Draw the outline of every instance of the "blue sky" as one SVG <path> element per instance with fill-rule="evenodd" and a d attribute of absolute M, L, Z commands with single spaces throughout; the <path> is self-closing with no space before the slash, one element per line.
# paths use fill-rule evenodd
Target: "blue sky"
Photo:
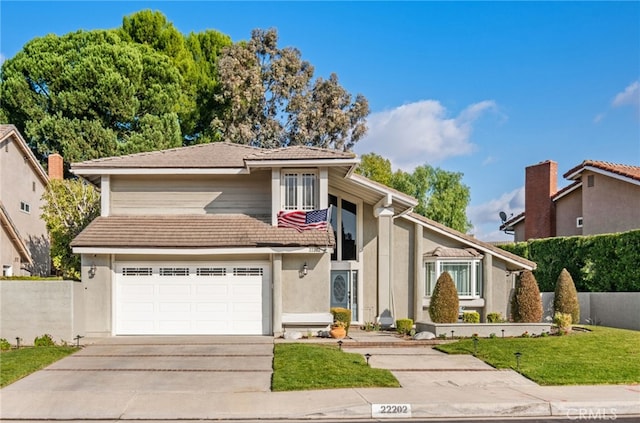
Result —
<path fill-rule="evenodd" d="M 278 28 L 281 46 L 295 46 L 324 79 L 335 71 L 342 85 L 353 94 L 362 93 L 370 102 L 369 133 L 354 149 L 358 153 L 375 152 L 390 159 L 395 167 L 410 171 L 416 166 L 425 163 L 464 174 L 463 182 L 471 188 L 471 203 L 467 212 L 474 226 L 473 233 L 482 240 L 510 239 L 499 231 L 498 211 L 517 214 L 524 209 L 524 167 L 549 159 L 558 162 L 560 189 L 567 184 L 560 175 L 587 159 L 640 165 L 640 2 L 312 2 L 124 1 L 24 2 L 1 0 L 0 53 L 4 59 L 13 57 L 29 39 L 50 33 L 65 34 L 72 31 L 120 27 L 122 17 L 143 9 L 160 10 L 183 33 L 214 29 L 231 36 L 234 41 L 248 39 L 253 28 Z"/>

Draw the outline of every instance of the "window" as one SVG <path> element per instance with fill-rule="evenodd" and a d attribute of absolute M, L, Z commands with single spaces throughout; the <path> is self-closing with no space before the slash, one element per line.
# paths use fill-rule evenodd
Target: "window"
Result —
<path fill-rule="evenodd" d="M 164 267 L 159 269 L 159 272 L 160 276 L 189 276 L 189 268 L 175 267 L 177 268 L 164 268 Z"/>
<path fill-rule="evenodd" d="M 329 195 L 329 203 L 332 207 L 330 223 L 333 229 L 337 245 L 331 257 L 333 261 L 358 261 L 357 230 L 357 206 L 353 203 L 337 197 L 333 195 Z"/>
<path fill-rule="evenodd" d="M 197 276 L 226 276 L 226 268 L 210 267 L 197 267 L 196 272 Z"/>
<path fill-rule="evenodd" d="M 450 274 L 455 284 L 460 298 L 478 298 L 482 297 L 483 287 L 482 261 L 480 259 L 466 260 L 454 260 L 449 259 L 445 260 L 435 260 L 425 262 L 425 292 L 426 296 L 431 296 L 439 276 L 446 271 Z"/>
<path fill-rule="evenodd" d="M 577 217 L 576 220 L 576 227 L 578 228 L 582 228 L 583 226 L 583 217 Z"/>
<path fill-rule="evenodd" d="M 263 276 L 263 268 L 259 268 L 255 267 L 245 268 L 239 267 L 237 268 L 233 268 L 233 275 L 236 276 Z"/>
<path fill-rule="evenodd" d="M 152 268 L 150 267 L 126 267 L 122 269 L 122 275 L 125 276 L 151 276 L 152 274 Z"/>
<path fill-rule="evenodd" d="M 26 213 L 30 213 L 30 206 L 29 204 L 24 202 L 20 202 L 20 210 Z"/>
<path fill-rule="evenodd" d="M 290 172 L 292 173 L 284 173 L 282 186 L 283 188 L 283 210 L 312 210 L 317 209 L 317 187 L 317 178 L 315 173 Z"/>

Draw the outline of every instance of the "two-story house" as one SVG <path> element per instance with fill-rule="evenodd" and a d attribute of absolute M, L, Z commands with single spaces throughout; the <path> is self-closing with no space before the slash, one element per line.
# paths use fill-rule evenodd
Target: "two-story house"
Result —
<path fill-rule="evenodd" d="M 15 126 L 2 124 L 0 128 L 0 260 L 3 276 L 49 275 L 51 268 L 49 241 L 45 222 L 40 217 L 43 194 L 50 178 L 62 178 L 62 157 L 56 153 L 49 156 L 50 176 L 46 173 Z"/>
<path fill-rule="evenodd" d="M 516 242 L 549 237 L 605 234 L 640 229 L 640 166 L 617 164 L 600 161 L 586 160 L 565 173 L 563 177 L 572 182 L 558 191 L 557 172 L 557 163 L 553 161 L 546 161 L 527 167 L 525 171 L 525 211 L 504 221 L 499 229 L 505 231 L 512 231 Z"/>
<path fill-rule="evenodd" d="M 81 254 L 86 334 L 96 336 L 135 334 L 279 334 L 290 324 L 328 324 L 324 318 L 332 307 L 349 307 L 354 323 L 378 321 L 391 324 L 397 317 L 428 321 L 428 302 L 437 278 L 445 270 L 456 279 L 462 307 L 486 312 L 506 311 L 515 273 L 536 267 L 533 263 L 413 213 L 416 199 L 353 173 L 359 161 L 355 154 L 300 146 L 270 150 L 223 142 L 74 163 L 71 171 L 101 188 L 101 214 L 72 242 L 73 252 Z M 279 224 L 280 212 L 307 212 L 331 209 L 328 230 L 312 229 L 299 231 Z"/>

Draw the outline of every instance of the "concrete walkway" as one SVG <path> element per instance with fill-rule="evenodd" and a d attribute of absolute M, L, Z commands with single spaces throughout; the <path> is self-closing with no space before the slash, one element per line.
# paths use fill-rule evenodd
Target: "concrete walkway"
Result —
<path fill-rule="evenodd" d="M 571 418 L 586 415 L 605 417 L 640 414 L 640 385 L 541 387 L 513 371 L 495 369 L 471 356 L 443 354 L 424 344 L 404 341 L 388 333 L 372 333 L 353 330 L 342 346 L 345 351 L 371 355 L 370 366 L 390 369 L 400 382 L 403 388 L 368 388 L 289 392 L 269 392 L 273 343 L 289 341 L 267 337 L 121 337 L 85 340 L 86 348 L 79 352 L 0 390 L 0 418 L 4 420 L 90 420 L 125 420 L 234 419 L 238 420 L 301 419 L 370 419 L 376 404 L 407 404 L 412 418 L 529 417 L 561 416 Z M 336 340 L 315 340 L 334 344 Z"/>

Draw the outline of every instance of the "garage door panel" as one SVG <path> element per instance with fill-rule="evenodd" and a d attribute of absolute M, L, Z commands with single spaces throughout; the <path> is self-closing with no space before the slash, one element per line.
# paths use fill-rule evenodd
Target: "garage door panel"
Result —
<path fill-rule="evenodd" d="M 161 278 L 158 292 L 160 296 L 174 297 L 175 296 L 191 296 L 191 286 L 187 283 L 163 283 Z"/>
<path fill-rule="evenodd" d="M 217 297 L 226 297 L 229 293 L 228 287 L 226 285 L 222 285 L 220 283 L 216 284 L 198 285 L 195 288 L 195 292 L 199 295 L 205 295 Z"/>
<path fill-rule="evenodd" d="M 191 303 L 179 302 L 165 302 L 159 304 L 159 312 L 164 313 L 174 313 L 179 312 L 186 313 L 190 313 L 192 307 Z"/>
<path fill-rule="evenodd" d="M 129 284 L 122 286 L 122 294 L 127 298 L 137 298 L 138 295 L 140 299 L 141 298 L 146 298 L 150 297 L 154 295 L 154 286 L 150 283 L 135 283 L 133 284 Z"/>
<path fill-rule="evenodd" d="M 136 263 L 117 266 L 115 316 L 115 334 L 153 334 L 164 335 L 197 334 L 266 334 L 269 329 L 269 319 L 262 315 L 264 310 L 268 311 L 269 298 L 263 298 L 268 292 L 269 285 L 266 264 L 258 266 L 253 263 L 248 267 L 193 264 L 162 264 L 162 271 L 158 264 Z M 133 273 L 130 269 L 142 268 L 149 269 L 146 274 Z M 217 271 L 207 273 L 202 271 L 203 267 Z M 122 272 L 126 265 L 128 271 Z"/>

